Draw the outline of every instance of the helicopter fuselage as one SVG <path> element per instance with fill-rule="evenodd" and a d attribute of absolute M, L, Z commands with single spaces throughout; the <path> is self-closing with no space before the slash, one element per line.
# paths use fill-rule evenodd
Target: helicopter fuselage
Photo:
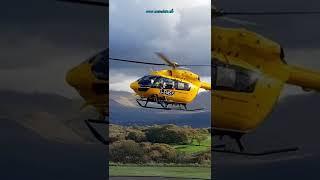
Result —
<path fill-rule="evenodd" d="M 225 28 L 213 26 L 212 31 L 212 62 L 213 66 L 212 73 L 213 86 L 212 97 L 212 120 L 213 128 L 218 130 L 243 133 L 244 134 L 254 130 L 263 122 L 270 113 L 275 105 L 285 84 L 291 84 L 299 86 L 306 89 L 319 90 L 320 84 L 320 73 L 306 69 L 293 66 L 287 64 L 284 58 L 284 52 L 279 44 L 256 33 L 240 28 Z"/>
<path fill-rule="evenodd" d="M 197 95 L 200 88 L 203 83 L 200 80 L 199 76 L 189 71 L 183 70 L 171 69 L 173 70 L 166 70 L 154 71 L 148 75 L 143 77 L 132 83 L 130 86 L 139 97 L 142 98 L 156 97 L 163 101 L 170 103 L 185 104 L 191 103 Z"/>
<path fill-rule="evenodd" d="M 91 105 L 95 108 L 100 115 L 101 119 L 107 116 L 108 102 L 108 62 L 105 60 L 109 50 L 105 50 L 92 57 L 69 70 L 66 75 L 66 82 L 71 86 L 77 90 L 80 95 L 85 101 L 83 107 Z"/>

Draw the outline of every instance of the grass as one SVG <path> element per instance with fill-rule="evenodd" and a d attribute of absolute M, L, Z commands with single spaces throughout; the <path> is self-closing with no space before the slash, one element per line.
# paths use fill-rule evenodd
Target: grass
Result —
<path fill-rule="evenodd" d="M 204 151 L 208 150 L 211 146 L 211 136 L 208 136 L 208 138 L 206 140 L 202 142 L 200 146 L 199 145 L 196 141 L 193 141 L 193 143 L 188 145 L 177 145 L 173 146 L 175 149 L 181 152 L 184 152 L 190 154 Z"/>
<path fill-rule="evenodd" d="M 110 176 L 157 176 L 166 177 L 185 178 L 206 179 L 210 179 L 211 173 L 211 168 L 209 167 L 158 167 L 156 166 L 152 167 L 134 166 L 132 165 L 128 166 L 122 165 L 124 166 L 109 166 L 109 172 Z"/>

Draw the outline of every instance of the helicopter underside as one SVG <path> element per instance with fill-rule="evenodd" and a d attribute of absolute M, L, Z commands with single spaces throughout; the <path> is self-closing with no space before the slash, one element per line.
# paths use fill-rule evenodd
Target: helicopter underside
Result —
<path fill-rule="evenodd" d="M 137 102 L 140 107 L 147 108 L 155 109 L 172 110 L 191 111 L 198 111 L 203 110 L 203 108 L 193 109 L 188 109 L 186 103 L 182 103 L 170 101 L 167 100 L 165 96 L 164 97 L 160 97 L 156 95 L 152 95 L 146 98 L 142 98 L 136 99 Z M 160 107 L 148 106 L 149 102 L 160 105 Z"/>
<path fill-rule="evenodd" d="M 276 149 L 266 150 L 259 152 L 250 152 L 246 150 L 241 140 L 246 133 L 241 132 L 233 131 L 218 129 L 213 128 L 213 136 L 215 137 L 217 136 L 222 140 L 224 136 L 227 136 L 235 140 L 239 150 L 234 150 L 229 147 L 229 149 L 226 144 L 221 144 L 213 145 L 212 147 L 212 151 L 214 152 L 231 154 L 249 156 L 263 156 L 268 155 L 281 153 L 294 152 L 298 150 L 298 147 L 293 147 Z"/>

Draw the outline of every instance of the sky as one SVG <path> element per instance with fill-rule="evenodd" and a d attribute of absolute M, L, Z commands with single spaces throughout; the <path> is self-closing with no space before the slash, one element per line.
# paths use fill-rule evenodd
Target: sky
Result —
<path fill-rule="evenodd" d="M 109 37 L 110 57 L 115 58 L 131 59 L 149 62 L 164 63 L 155 54 L 155 52 L 162 52 L 172 60 L 181 64 L 210 64 L 211 58 L 210 50 L 211 36 L 210 0 L 203 0 L 199 1 L 189 0 L 159 0 L 155 1 L 143 0 L 124 0 L 120 1 L 116 0 L 110 0 L 110 12 Z M 144 65 L 139 65 L 117 62 L 110 62 L 110 90 L 125 91 L 132 92 L 128 84 L 147 74 L 152 70 L 158 70 L 165 67 L 160 67 Z M 210 67 L 202 67 L 200 68 L 192 68 L 191 70 L 199 74 L 204 81 L 211 82 L 210 75 Z M 170 14 L 151 14 L 144 12 L 147 10 L 161 10 L 163 9 L 174 9 L 174 13 Z"/>
<path fill-rule="evenodd" d="M 108 8 L 98 7 L 89 7 L 81 5 L 73 5 L 52 0 L 27 0 L 29 1 L 19 1 L 18 5 L 16 1 L 7 1 L 2 3 L 0 7 L 0 19 L 1 23 L 0 36 L 0 45 L 1 49 L 0 58 L 0 90 L 11 90 L 29 92 L 36 92 L 54 93 L 69 97 L 79 97 L 76 91 L 65 83 L 65 75 L 68 70 L 108 46 L 108 33 L 107 29 L 108 23 Z"/>
<path fill-rule="evenodd" d="M 4 1 L 0 7 L 0 19 L 1 23 L 0 36 L 0 45 L 1 49 L 0 58 L 0 90 L 6 89 L 20 91 L 57 93 L 69 97 L 80 97 L 65 81 L 65 73 L 71 68 L 108 46 L 108 9 L 99 7 L 89 7 L 81 5 L 72 5 L 50 0 L 29 0 L 20 2 L 18 7 L 16 1 Z M 195 4 L 183 8 L 184 16 L 190 15 L 191 17 L 182 18 L 182 10 L 177 10 L 175 19 L 165 15 L 161 21 L 161 27 L 157 26 L 157 31 L 149 31 L 148 35 L 142 33 L 150 29 L 154 23 L 151 19 L 148 28 L 143 28 L 141 37 L 156 37 L 160 32 L 164 35 L 155 40 L 150 49 L 141 52 L 140 50 L 145 48 L 140 37 L 130 36 L 126 33 L 122 33 L 109 40 L 117 43 L 112 45 L 120 46 L 119 51 L 110 50 L 111 55 L 123 58 L 143 58 L 155 62 L 161 62 L 154 54 L 154 50 L 161 51 L 171 58 L 180 61 L 193 63 L 203 61 L 197 57 L 204 54 L 195 48 L 190 52 L 183 49 L 198 46 L 194 40 L 198 36 L 205 39 L 198 34 L 195 27 L 199 27 L 207 20 L 203 13 L 194 11 L 190 9 L 201 9 L 196 3 L 205 1 L 191 1 Z M 288 63 L 302 65 L 320 71 L 320 29 L 319 16 L 312 16 L 254 17 L 232 17 L 254 22 L 260 26 L 256 27 L 222 23 L 229 26 L 245 28 L 256 31 L 267 37 L 277 41 L 283 46 L 286 52 L 286 59 Z M 259 1 L 253 0 L 244 0 L 240 1 L 230 0 L 220 0 L 217 5 L 226 10 L 320 10 L 320 2 L 316 0 L 306 0 L 302 1 L 294 0 L 263 0 Z M 149 71 L 151 66 L 142 67 L 138 66 L 142 69 L 138 74 L 127 71 L 133 81 L 137 77 Z M 134 25 L 140 23 L 132 21 L 135 17 L 130 17 L 130 27 L 126 24 L 121 24 L 127 27 L 122 31 L 133 31 Z M 130 37 L 135 41 L 127 41 L 124 47 L 131 46 L 124 54 L 122 46 L 125 42 L 126 36 Z M 285 93 L 301 93 L 299 89 L 290 87 L 286 89 Z M 166 24 L 180 22 L 180 28 Z M 121 87 L 122 83 L 112 84 L 116 89 Z M 150 13 L 150 17 L 145 15 L 145 18 L 160 18 Z M 173 5 L 168 8 L 173 8 L 179 1 L 170 1 Z M 189 5 L 186 1 L 182 0 L 183 7 Z M 180 35 L 170 41 L 178 31 Z M 128 13 L 128 9 L 122 9 L 122 13 Z M 125 0 L 119 0 L 118 4 L 126 2 Z M 129 10 L 135 13 L 139 10 Z M 178 51 L 178 45 L 183 48 Z M 116 63 L 115 66 L 125 66 Z M 133 0 L 129 3 L 140 2 Z M 187 13 L 188 9 L 193 13 Z M 123 76 L 119 74 L 113 77 Z M 164 3 L 169 1 L 158 1 Z M 193 71 L 202 71 L 197 69 Z M 127 78 L 128 82 L 132 80 Z"/>

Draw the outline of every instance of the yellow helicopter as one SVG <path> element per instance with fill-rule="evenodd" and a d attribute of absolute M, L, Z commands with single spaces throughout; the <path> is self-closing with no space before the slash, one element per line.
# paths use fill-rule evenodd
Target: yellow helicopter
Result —
<path fill-rule="evenodd" d="M 282 47 L 277 43 L 258 34 L 242 28 L 226 28 L 213 25 L 212 30 L 212 38 L 211 42 L 212 50 L 211 56 L 212 60 L 212 113 L 213 135 L 222 137 L 225 135 L 235 139 L 239 148 L 239 151 L 228 150 L 225 145 L 217 145 L 213 147 L 213 151 L 228 153 L 257 156 L 298 150 L 298 147 L 271 150 L 260 152 L 246 152 L 240 140 L 244 135 L 253 131 L 262 123 L 271 112 L 276 103 L 285 84 L 290 84 L 302 87 L 305 90 L 320 90 L 320 73 L 312 70 L 290 65 L 286 63 L 284 51 Z M 320 12 L 301 12 L 297 11 L 293 12 L 227 12 L 212 6 L 212 20 L 229 15 L 279 15 L 302 14 L 319 14 Z"/>
<path fill-rule="evenodd" d="M 191 103 L 195 98 L 198 94 L 200 88 L 207 90 L 211 90 L 211 86 L 209 83 L 201 81 L 199 75 L 192 72 L 183 68 L 189 66 L 206 66 L 210 67 L 210 65 L 180 65 L 177 63 L 172 61 L 162 53 L 156 53 L 165 63 L 165 64 L 137 61 L 120 59 L 110 58 L 108 59 L 112 61 L 117 61 L 143 64 L 163 66 L 169 66 L 173 69 L 167 69 L 156 71 L 152 71 L 149 75 L 145 76 L 130 84 L 131 90 L 132 88 L 138 97 L 137 101 L 138 105 L 145 108 L 172 110 L 173 108 L 169 108 L 168 105 L 175 106 L 179 106 L 179 109 L 174 108 L 174 109 L 178 110 L 191 111 L 202 110 L 200 109 L 188 109 L 187 104 Z M 153 102 L 161 105 L 160 109 L 157 107 L 147 106 L 149 102 Z M 143 101 L 146 104 L 142 104 Z M 181 108 L 183 105 L 184 109 Z"/>
<path fill-rule="evenodd" d="M 108 141 L 101 135 L 95 129 L 90 123 L 108 124 L 106 118 L 108 115 L 108 102 L 109 87 L 108 80 L 109 76 L 108 71 L 109 64 L 107 59 L 109 51 L 110 50 L 106 49 L 91 57 L 68 71 L 66 75 L 66 82 L 71 86 L 76 89 L 79 94 L 85 101 L 85 103 L 82 107 L 82 109 L 90 105 L 94 107 L 99 114 L 98 120 L 92 119 L 85 120 L 86 125 L 87 125 L 95 137 L 104 144 L 108 144 Z"/>
<path fill-rule="evenodd" d="M 98 120 L 91 119 L 85 120 L 85 122 L 95 137 L 104 144 L 108 144 L 108 141 L 100 135 L 90 123 L 95 123 L 108 124 L 106 118 L 108 115 L 108 76 L 109 62 L 107 58 L 112 61 L 119 61 L 133 63 L 154 65 L 163 66 L 169 66 L 173 69 L 167 69 L 158 71 L 154 71 L 147 76 L 141 78 L 130 85 L 130 86 L 140 98 L 136 100 L 140 106 L 146 108 L 152 108 L 170 110 L 174 109 L 188 111 L 196 111 L 202 109 L 187 109 L 187 104 L 191 103 L 197 95 L 200 88 L 207 90 L 211 89 L 210 83 L 200 81 L 200 76 L 182 67 L 191 66 L 206 66 L 210 67 L 210 65 L 180 65 L 175 62 L 170 61 L 166 56 L 160 53 L 156 53 L 166 64 L 128 60 L 122 59 L 109 58 L 109 50 L 105 49 L 87 60 L 68 71 L 66 76 L 66 80 L 69 85 L 76 89 L 79 94 L 86 102 L 83 106 L 83 108 L 90 105 L 94 107 L 100 115 Z M 78 0 L 56 0 L 58 1 L 88 5 L 108 7 L 108 3 L 94 1 Z M 161 105 L 161 108 L 146 106 L 150 101 Z M 170 105 L 175 106 L 179 106 L 179 109 L 167 107 Z M 144 101 L 144 106 L 140 103 Z M 182 105 L 184 109 L 181 108 Z"/>
<path fill-rule="evenodd" d="M 213 25 L 212 28 L 212 51 L 211 55 L 212 61 L 212 103 L 212 127 L 214 136 L 229 136 L 236 140 L 239 147 L 239 151 L 228 150 L 225 145 L 213 145 L 212 151 L 219 152 L 257 156 L 284 152 L 295 151 L 299 148 L 294 147 L 260 152 L 246 152 L 241 142 L 241 138 L 246 134 L 253 132 L 266 118 L 271 112 L 274 107 L 285 84 L 290 84 L 302 87 L 305 90 L 320 90 L 320 72 L 315 71 L 296 66 L 288 65 L 285 59 L 285 54 L 283 49 L 279 44 L 256 33 L 242 28 L 226 28 Z M 245 15 L 263 16 L 270 15 L 297 15 L 320 14 L 318 11 L 311 12 L 299 11 L 247 12 L 230 12 L 222 10 L 212 6 L 212 20 L 234 15 L 238 16 Z M 104 7 L 108 7 L 108 3 L 99 3 L 85 1 L 63 0 L 61 1 L 73 2 Z M 106 91 L 105 97 L 109 96 Z M 87 96 L 83 95 L 84 98 L 93 96 Z M 94 101 L 87 101 L 93 104 Z"/>
<path fill-rule="evenodd" d="M 83 62 L 71 69 L 66 73 L 66 82 L 71 86 L 76 89 L 80 96 L 85 100 L 85 104 L 80 108 L 82 109 L 88 106 L 93 106 L 99 115 L 98 119 L 89 119 L 85 120 L 86 124 L 96 139 L 103 143 L 103 144 L 108 145 L 108 138 L 100 134 L 91 124 L 91 123 L 108 125 L 109 123 L 107 118 L 109 112 L 108 107 L 109 109 L 109 80 L 109 63 L 108 59 L 109 55 L 109 49 L 105 49 L 100 52 L 89 58 Z M 73 3 L 85 5 L 107 7 L 109 6 L 108 3 L 100 2 L 96 1 L 78 0 L 55 0 L 59 2 Z"/>

